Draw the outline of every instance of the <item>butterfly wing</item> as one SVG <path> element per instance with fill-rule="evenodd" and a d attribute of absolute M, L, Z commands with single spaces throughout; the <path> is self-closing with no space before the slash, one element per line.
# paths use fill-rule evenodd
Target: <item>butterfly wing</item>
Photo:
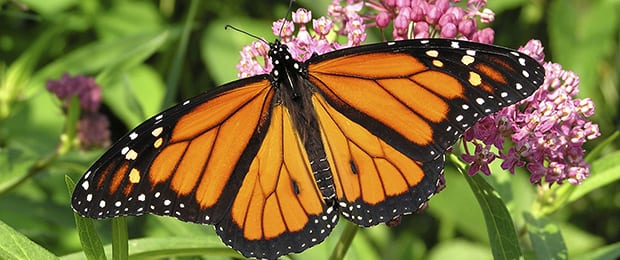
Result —
<path fill-rule="evenodd" d="M 336 223 L 340 212 L 351 221 L 366 226 L 386 222 L 399 215 L 414 212 L 434 193 L 443 168 L 445 149 L 454 143 L 460 134 L 479 118 L 530 95 L 542 81 L 542 68 L 528 57 L 506 49 L 457 41 L 425 40 L 371 45 L 343 50 L 312 58 L 303 66 L 308 73 L 294 74 L 286 67 L 288 81 L 278 82 L 284 88 L 274 87 L 272 76 L 263 75 L 233 82 L 176 106 L 146 121 L 120 140 L 91 167 L 78 183 L 72 198 L 72 206 L 80 215 L 99 218 L 150 213 L 172 216 L 185 221 L 213 224 L 223 241 L 247 256 L 273 258 L 292 252 L 299 252 L 324 240 Z M 304 85 L 303 91 L 292 85 L 291 77 Z M 307 130 L 304 119 L 313 124 Z M 304 113 L 310 107 L 314 107 L 313 113 Z M 294 94 L 303 94 L 299 102 Z"/>
<path fill-rule="evenodd" d="M 260 142 L 264 137 L 265 122 L 269 121 L 269 114 L 273 92 L 267 76 L 258 76 L 249 79 L 237 81 L 184 102 L 144 122 L 110 148 L 87 172 L 78 182 L 72 198 L 72 206 L 80 215 L 95 218 L 104 218 L 122 215 L 140 215 L 144 213 L 173 216 L 185 221 L 200 223 L 215 223 L 225 217 L 248 166 L 243 163 L 251 160 L 258 149 Z"/>
<path fill-rule="evenodd" d="M 273 110 L 266 136 L 250 166 L 231 208 L 231 218 L 226 218 L 221 222 L 216 224 L 216 230 L 224 242 L 237 249 L 246 256 L 273 259 L 283 254 L 298 252 L 323 241 L 337 222 L 338 212 L 324 201 L 317 186 L 305 148 L 287 108 L 282 104 L 277 104 Z"/>
<path fill-rule="evenodd" d="M 342 215 L 356 224 L 364 226 L 370 226 L 386 222 L 399 215 L 414 212 L 434 194 L 444 165 L 444 155 L 427 162 L 417 161 L 408 157 L 374 134 L 367 129 L 343 115 L 325 101 L 321 95 L 315 95 L 313 99 L 315 109 L 319 119 L 324 147 L 332 172 L 335 191 Z"/>
<path fill-rule="evenodd" d="M 321 126 L 323 141 L 333 173 L 337 199 L 345 217 L 358 224 L 368 226 L 384 222 L 398 215 L 413 212 L 435 192 L 435 185 L 443 168 L 443 155 L 446 149 L 455 143 L 459 136 L 480 118 L 525 98 L 533 93 L 543 81 L 544 71 L 538 63 L 526 55 L 504 48 L 461 41 L 437 39 L 390 42 L 363 46 L 329 53 L 311 58 L 308 62 L 308 80 L 319 89 L 312 100 Z"/>
<path fill-rule="evenodd" d="M 274 99 L 278 90 L 273 88 L 267 75 L 234 82 L 180 104 L 146 121 L 116 143 L 92 166 L 77 184 L 72 200 L 72 206 L 80 215 L 95 218 L 105 218 L 123 215 L 140 215 L 146 213 L 172 216 L 185 221 L 215 225 L 216 231 L 223 241 L 246 256 L 272 258 L 292 252 L 299 252 L 324 240 L 337 220 L 337 212 L 323 200 L 311 170 L 308 157 L 286 107 Z"/>

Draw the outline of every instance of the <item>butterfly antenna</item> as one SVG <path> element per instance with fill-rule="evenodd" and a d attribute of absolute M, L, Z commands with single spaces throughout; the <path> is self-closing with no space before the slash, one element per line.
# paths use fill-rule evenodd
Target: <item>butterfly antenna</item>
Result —
<path fill-rule="evenodd" d="M 283 20 L 285 20 L 282 23 L 279 34 L 279 38 L 282 39 L 282 35 L 283 29 L 286 23 L 287 19 L 289 16 L 290 15 L 292 20 L 292 11 L 291 13 L 293 2 L 295 2 L 295 0 L 290 0 L 289 3 L 286 14 Z"/>
<path fill-rule="evenodd" d="M 267 44 L 269 44 L 268 42 L 261 38 L 248 32 L 237 28 L 231 25 L 227 24 L 226 26 L 225 24 L 225 30 L 229 29 L 229 28 L 246 35 L 250 37 L 254 38 Z"/>

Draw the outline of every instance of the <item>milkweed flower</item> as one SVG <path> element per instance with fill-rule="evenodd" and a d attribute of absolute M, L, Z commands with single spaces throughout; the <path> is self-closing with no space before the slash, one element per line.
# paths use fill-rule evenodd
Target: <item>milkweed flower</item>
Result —
<path fill-rule="evenodd" d="M 476 0 L 469 0 L 466 10 L 454 4 L 460 0 L 413 0 L 409 1 L 387 0 L 369 0 L 371 1 L 346 1 L 350 5 L 355 5 L 361 2 L 368 8 L 367 15 L 360 15 L 369 22 L 369 26 L 374 26 L 384 30 L 392 23 L 392 39 L 397 40 L 436 37 L 466 40 L 489 44 L 493 42 L 495 32 L 489 28 L 478 30 L 478 24 L 488 24 L 494 20 L 494 13 L 486 7 L 486 1 Z"/>
<path fill-rule="evenodd" d="M 46 88 L 64 102 L 63 109 L 65 113 L 72 97 L 77 96 L 79 100 L 80 107 L 82 111 L 77 125 L 77 136 L 80 141 L 82 148 L 88 149 L 94 147 L 101 147 L 110 145 L 110 139 L 109 122 L 106 116 L 98 112 L 102 97 L 101 94 L 101 89 L 95 82 L 93 78 L 80 75 L 73 77 L 66 73 L 58 80 L 48 80 L 46 83 Z"/>
<path fill-rule="evenodd" d="M 272 31 L 274 35 L 280 38 L 281 43 L 287 45 L 291 54 L 297 61 L 304 61 L 310 58 L 314 54 L 321 54 L 342 48 L 360 45 L 366 38 L 366 26 L 363 19 L 349 8 L 345 10 L 344 9 L 332 10 L 331 13 L 335 15 L 335 19 L 324 17 L 313 19 L 311 11 L 299 7 L 292 15 L 292 21 L 281 19 L 274 22 L 272 26 Z M 240 53 L 242 57 L 237 65 L 239 79 L 255 75 L 269 73 L 273 68 L 271 61 L 267 54 L 269 47 L 265 40 L 261 41 L 256 41 L 251 44 L 244 47 Z M 347 36 L 348 42 L 341 44 L 334 40 L 330 40 L 328 36 L 332 31 L 340 35 Z M 338 31 L 334 31 L 337 23 L 340 29 Z"/>
<path fill-rule="evenodd" d="M 79 98 L 80 106 L 83 110 L 94 112 L 98 110 L 101 102 L 101 91 L 99 86 L 95 82 L 93 78 L 77 75 L 79 76 L 72 77 L 66 72 L 59 80 L 47 80 L 46 87 L 50 92 L 54 93 L 57 97 L 65 102 L 65 106 L 68 106 L 71 98 L 76 95 Z"/>

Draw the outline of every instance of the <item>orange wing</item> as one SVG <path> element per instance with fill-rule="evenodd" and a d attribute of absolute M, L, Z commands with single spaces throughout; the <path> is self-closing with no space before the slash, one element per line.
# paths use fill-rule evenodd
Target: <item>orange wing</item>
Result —
<path fill-rule="evenodd" d="M 307 61 L 308 80 L 317 88 L 312 101 L 320 126 L 324 149 L 332 170 L 336 196 L 344 216 L 358 224 L 368 226 L 388 221 L 399 215 L 415 212 L 434 192 L 443 170 L 443 155 L 448 147 L 454 144 L 460 135 L 480 118 L 525 98 L 533 93 L 543 81 L 544 71 L 538 63 L 525 55 L 500 47 L 450 40 L 433 39 L 403 41 L 363 46 L 317 56 Z"/>
<path fill-rule="evenodd" d="M 122 215 L 137 215 L 149 212 L 177 217 L 182 220 L 200 223 L 217 223 L 229 215 L 228 209 L 249 167 L 243 163 L 253 158 L 264 135 L 265 124 L 268 120 L 273 94 L 270 82 L 266 77 L 256 77 L 247 80 L 237 81 L 221 87 L 217 90 L 186 101 L 146 121 L 110 148 L 83 176 L 74 192 L 72 205 L 79 214 L 94 218 L 104 218 Z"/>
<path fill-rule="evenodd" d="M 287 108 L 275 99 L 276 91 L 265 76 L 241 81 L 220 87 L 219 91 L 192 99 L 148 120 L 118 142 L 95 163 L 80 181 L 74 192 L 72 205 L 77 212 L 87 217 L 100 218 L 148 213 L 171 216 L 190 222 L 214 224 L 217 232 L 225 243 L 247 256 L 274 258 L 284 253 L 299 252 L 324 240 L 336 223 L 338 218 L 331 202 L 324 201 L 318 187 L 304 146 Z"/>
<path fill-rule="evenodd" d="M 341 206 L 342 215 L 351 221 L 359 225 L 370 226 L 386 222 L 399 215 L 414 212 L 435 192 L 439 176 L 443 172 L 443 155 L 428 163 L 423 163 L 412 159 L 397 150 L 360 125 L 350 120 L 327 103 L 321 95 L 315 94 L 313 98 L 313 103 L 319 119 L 323 142 L 333 176 L 335 191 Z"/>
<path fill-rule="evenodd" d="M 337 211 L 323 200 L 316 183 L 306 151 L 286 107 L 279 103 L 272 111 L 271 122 L 265 137 L 256 155 L 249 164 L 250 166 L 231 208 L 231 218 L 226 218 L 221 222 L 216 224 L 216 230 L 224 242 L 240 251 L 247 256 L 263 258 L 274 258 L 282 254 L 282 251 L 291 252 L 299 252 L 324 240 L 337 222 Z"/>

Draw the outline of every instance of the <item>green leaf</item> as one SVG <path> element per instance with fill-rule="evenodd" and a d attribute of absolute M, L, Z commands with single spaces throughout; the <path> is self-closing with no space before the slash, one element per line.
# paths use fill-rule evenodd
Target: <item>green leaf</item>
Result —
<path fill-rule="evenodd" d="M 440 223 L 438 236 L 440 240 L 452 239 L 457 232 L 478 241 L 488 244 L 489 240 L 484 222 L 480 221 L 483 217 L 482 213 L 477 206 L 477 201 L 465 178 L 455 169 L 449 166 L 445 168 L 444 177 L 448 187 L 437 194 L 430 200 L 427 211 L 438 218 Z"/>
<path fill-rule="evenodd" d="M 0 220 L 0 234 L 2 234 L 2 239 L 0 239 L 0 259 L 58 259 L 58 257 L 53 254 L 29 239 Z"/>
<path fill-rule="evenodd" d="M 215 237 L 191 236 L 193 237 L 175 237 L 153 238 L 145 238 L 129 240 L 129 256 L 132 260 L 141 259 L 158 259 L 166 257 L 193 256 L 199 255 L 218 256 L 224 256 L 241 258 L 241 255 L 235 251 L 223 245 L 219 238 Z M 67 260 L 74 260 L 83 259 L 83 255 L 78 253 L 68 255 L 64 256 L 60 259 Z M 111 244 L 105 247 L 105 253 L 111 254 L 112 248 Z"/>
<path fill-rule="evenodd" d="M 88 44 L 74 50 L 55 60 L 44 67 L 37 72 L 31 86 L 39 87 L 44 81 L 50 78 L 57 78 L 65 72 L 73 74 L 94 74 L 103 70 L 107 70 L 105 77 L 99 79 L 98 83 L 104 86 L 110 82 L 106 80 L 117 79 L 123 75 L 113 75 L 143 61 L 156 51 L 167 38 L 168 34 L 166 31 L 155 33 L 134 35 L 107 41 L 99 41 Z"/>
<path fill-rule="evenodd" d="M 103 245 L 97 233 L 93 223 L 93 220 L 79 216 L 76 212 L 74 216 L 79 234 L 80 240 L 83 250 L 84 251 L 79 254 L 82 259 L 85 255 L 87 259 L 92 260 L 107 260 L 106 255 L 104 252 Z M 66 184 L 69 191 L 73 191 L 75 187 L 75 183 L 73 181 L 70 177 L 66 176 L 65 179 Z"/>
<path fill-rule="evenodd" d="M 604 97 L 600 90 L 602 68 L 614 65 L 605 63 L 612 58 L 616 49 L 618 26 L 618 1 L 606 1 L 600 0 L 592 1 L 570 0 L 551 1 L 548 10 L 548 26 L 551 55 L 556 63 L 562 64 L 565 69 L 574 71 L 580 78 L 580 96 L 592 98 L 598 110 L 605 111 L 605 117 L 614 118 L 617 114 L 617 104 L 605 102 L 610 97 Z"/>
<path fill-rule="evenodd" d="M 164 18 L 160 14 L 156 3 L 149 1 L 117 1 L 99 12 L 97 19 L 93 21 L 99 39 L 109 40 L 129 35 L 133 35 L 148 32 L 154 32 L 161 31 L 164 27 Z"/>
<path fill-rule="evenodd" d="M 28 170 L 36 163 L 36 158 L 34 155 L 26 153 L 23 149 L 17 149 L 13 147 L 5 147 L 0 150 L 0 197 L 6 195 L 8 191 L 15 187 L 20 182 L 27 178 Z"/>
<path fill-rule="evenodd" d="M 97 77 L 97 82 L 105 86 L 122 78 L 122 73 L 133 67 L 144 62 L 149 57 L 155 53 L 168 38 L 168 32 L 164 31 L 154 35 L 151 35 L 131 41 L 131 38 L 127 39 L 119 39 L 124 41 L 117 46 L 118 50 L 122 49 L 124 51 L 117 57 L 105 66 L 103 71 Z"/>
<path fill-rule="evenodd" d="M 524 218 L 526 222 L 527 229 L 532 246 L 535 254 L 538 259 L 568 259 L 568 252 L 560 231 L 560 227 L 553 223 L 552 223 L 550 219 L 544 216 L 535 216 L 527 212 L 524 212 Z"/>
<path fill-rule="evenodd" d="M 605 246 L 599 248 L 582 255 L 577 256 L 572 259 L 576 260 L 600 260 L 615 259 L 619 259 L 620 257 L 620 242 L 618 242 Z"/>
<path fill-rule="evenodd" d="M 27 5 L 29 9 L 31 9 L 38 13 L 40 13 L 45 16 L 60 15 L 59 13 L 81 2 L 77 0 L 49 0 L 45 1 L 35 0 L 21 0 L 20 2 Z"/>
<path fill-rule="evenodd" d="M 46 51 L 50 41 L 51 41 L 61 33 L 58 29 L 45 30 L 41 35 L 37 37 L 26 51 L 20 55 L 18 59 L 13 62 L 0 76 L 0 123 L 11 114 L 12 106 L 18 96 L 23 94 L 24 89 L 30 82 L 33 71 L 34 70 L 42 55 Z M 1 69 L 4 70 L 3 66 Z"/>
<path fill-rule="evenodd" d="M 488 245 L 480 243 L 474 243 L 470 241 L 462 239 L 457 238 L 441 242 L 430 251 L 427 256 L 422 257 L 417 259 L 441 260 L 450 259 L 466 259 L 487 260 L 491 260 L 493 259 L 488 249 Z"/>
<path fill-rule="evenodd" d="M 580 186 L 576 187 L 574 191 L 570 196 L 569 201 L 572 202 L 584 196 L 592 191 L 620 180 L 620 164 L 618 163 L 620 160 L 620 151 L 616 151 L 605 156 L 593 162 L 591 166 L 591 174 Z"/>
<path fill-rule="evenodd" d="M 269 37 L 275 38 L 269 28 L 272 28 L 269 21 L 255 20 L 239 17 L 232 19 L 227 17 L 220 20 L 216 20 L 209 25 L 202 36 L 201 43 L 201 56 L 207 67 L 210 75 L 213 75 L 215 81 L 218 85 L 237 79 L 237 74 L 236 65 L 241 57 L 239 53 L 245 45 L 251 44 L 251 42 L 255 40 L 241 33 L 230 30 L 224 30 L 225 24 L 232 24 L 249 32 L 269 39 Z"/>
<path fill-rule="evenodd" d="M 112 219 L 112 253 L 113 259 L 117 260 L 121 260 L 128 259 L 128 237 L 127 226 L 126 222 L 125 217 L 116 217 Z"/>
<path fill-rule="evenodd" d="M 177 46 L 173 61 L 168 71 L 166 84 L 167 88 L 166 94 L 160 108 L 162 110 L 172 105 L 177 92 L 179 80 L 182 68 L 183 61 L 186 55 L 189 42 L 190 34 L 191 34 L 199 4 L 199 0 L 192 0 L 189 8 L 188 15 L 184 24 L 179 42 Z"/>
<path fill-rule="evenodd" d="M 147 118 L 161 111 L 161 107 L 165 93 L 165 84 L 161 76 L 151 67 L 144 65 L 139 65 L 123 73 L 124 77 L 105 87 L 103 93 L 105 102 L 130 129 L 142 122 Z"/>
<path fill-rule="evenodd" d="M 330 257 L 330 260 L 338 260 L 343 259 L 347 251 L 350 247 L 353 239 L 359 228 L 359 227 L 352 223 L 353 222 L 345 221 L 345 229 L 340 238 Z"/>
<path fill-rule="evenodd" d="M 512 219 L 504 203 L 495 190 L 479 175 L 476 175 L 466 178 L 478 201 L 484 216 L 490 241 L 494 259 L 517 259 L 522 257 L 521 251 Z"/>

